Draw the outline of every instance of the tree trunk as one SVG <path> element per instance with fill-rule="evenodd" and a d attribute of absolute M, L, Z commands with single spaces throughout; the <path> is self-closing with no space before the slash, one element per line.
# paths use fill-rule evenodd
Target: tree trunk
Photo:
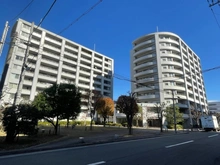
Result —
<path fill-rule="evenodd" d="M 136 127 L 138 127 L 138 117 L 136 120 Z"/>
<path fill-rule="evenodd" d="M 104 126 L 105 128 L 106 121 L 106 117 L 104 117 Z"/>
<path fill-rule="evenodd" d="M 160 118 L 160 132 L 164 132 L 163 131 L 162 118 Z"/>
<path fill-rule="evenodd" d="M 132 116 L 128 117 L 127 116 L 128 127 L 129 131 L 129 135 L 132 135 L 132 118 L 133 120 Z"/>
<path fill-rule="evenodd" d="M 67 128 L 69 128 L 69 116 L 67 119 Z"/>
<path fill-rule="evenodd" d="M 58 121 L 59 123 L 58 118 L 57 116 L 56 118 L 55 131 L 55 135 L 57 135 L 58 131 Z"/>
<path fill-rule="evenodd" d="M 90 115 L 91 119 L 90 126 L 90 130 L 92 130 L 93 122 L 94 118 L 94 114 L 92 114 L 92 111 Z"/>

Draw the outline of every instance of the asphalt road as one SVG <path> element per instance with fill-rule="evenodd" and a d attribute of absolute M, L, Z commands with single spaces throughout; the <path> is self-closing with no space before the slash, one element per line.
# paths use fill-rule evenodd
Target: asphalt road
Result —
<path fill-rule="evenodd" d="M 110 143 L 90 146 L 70 148 L 46 151 L 22 154 L 15 155 L 1 156 L 0 159 L 0 165 L 10 165 L 14 164 L 19 165 L 85 165 L 220 165 L 220 134 L 217 132 L 196 132 L 192 133 L 154 138 L 120 142 Z"/>

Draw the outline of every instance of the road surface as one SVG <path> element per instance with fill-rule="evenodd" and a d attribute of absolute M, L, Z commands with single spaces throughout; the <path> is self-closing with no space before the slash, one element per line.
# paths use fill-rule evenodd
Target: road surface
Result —
<path fill-rule="evenodd" d="M 220 165 L 220 137 L 218 132 L 195 132 L 193 133 L 176 135 L 147 139 L 102 144 L 98 145 L 70 148 L 46 151 L 22 154 L 3 156 L 0 157 L 0 165 L 10 165 L 14 164 L 19 165 L 85 165 Z"/>

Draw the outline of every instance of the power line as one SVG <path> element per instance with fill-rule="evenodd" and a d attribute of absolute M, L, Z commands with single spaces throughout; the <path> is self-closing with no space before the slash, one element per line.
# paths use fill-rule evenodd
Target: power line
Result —
<path fill-rule="evenodd" d="M 56 0 L 54 0 L 54 1 L 50 7 L 47 12 L 41 20 L 37 27 L 36 28 L 37 30 L 38 28 L 42 23 L 49 13 L 53 7 L 56 2 Z"/>
<path fill-rule="evenodd" d="M 220 25 L 215 13 L 212 8 L 212 6 L 213 6 L 220 3 L 220 1 L 219 0 L 216 2 L 215 2 L 212 0 L 212 3 L 209 2 L 209 0 L 207 0 L 208 3 L 214 17 L 217 24 L 220 30 Z"/>
<path fill-rule="evenodd" d="M 91 7 L 81 15 L 77 18 L 71 23 L 66 27 L 57 34 L 59 35 L 66 30 L 71 26 L 78 21 L 84 16 L 87 14 L 102 2 L 104 0 L 99 0 L 98 2 Z"/>
<path fill-rule="evenodd" d="M 155 88 L 150 87 L 152 86 L 146 85 L 143 83 L 137 82 L 137 80 L 131 80 L 127 78 L 122 78 L 118 77 L 121 75 L 117 76 L 118 74 L 117 75 L 113 75 L 113 77 L 115 77 L 117 79 L 128 81 L 132 83 L 133 83 L 143 86 L 150 88 L 153 90 L 155 90 Z M 220 66 L 215 67 L 211 68 L 210 68 L 202 71 L 202 73 L 208 72 L 213 70 L 220 69 Z M 157 84 L 162 83 L 164 82 L 159 82 L 159 81 L 155 83 L 155 84 L 159 83 Z M 160 90 L 158 90 L 162 93 L 164 93 L 164 91 Z M 185 75 L 184 77 L 183 75 L 183 79 L 185 77 L 189 75 Z M 182 79 L 182 78 L 177 78 L 179 79 L 175 79 L 175 80 Z M 162 78 L 157 78 L 160 79 L 164 79 Z M 174 79 L 172 80 L 173 82 L 174 80 Z M 165 76 L 164 78 L 166 78 Z"/>
<path fill-rule="evenodd" d="M 12 21 L 18 17 L 20 16 L 18 15 L 20 15 L 32 4 L 34 0 L 30 0 L 32 1 L 26 5 L 22 11 L 17 14 L 14 18 L 9 21 L 9 22 Z"/>

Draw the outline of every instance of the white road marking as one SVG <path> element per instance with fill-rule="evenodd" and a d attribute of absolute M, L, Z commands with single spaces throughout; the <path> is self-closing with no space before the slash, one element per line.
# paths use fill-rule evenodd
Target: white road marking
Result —
<path fill-rule="evenodd" d="M 88 164 L 89 165 L 97 165 L 107 163 L 105 161 L 101 161 L 99 162 Z"/>
<path fill-rule="evenodd" d="M 186 144 L 194 142 L 194 140 L 189 140 L 191 141 L 181 142 L 183 143 L 178 143 L 173 145 L 165 146 L 165 148 L 169 148 L 177 146 Z"/>
<path fill-rule="evenodd" d="M 208 136 L 208 138 L 212 138 L 213 137 L 218 136 L 218 134 L 216 134 Z"/>

